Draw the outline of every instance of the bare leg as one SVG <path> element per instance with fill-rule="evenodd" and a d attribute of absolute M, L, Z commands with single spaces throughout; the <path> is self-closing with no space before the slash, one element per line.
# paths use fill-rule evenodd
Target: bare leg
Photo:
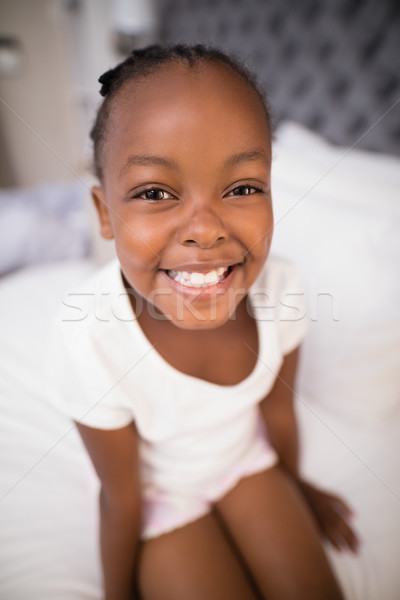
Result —
<path fill-rule="evenodd" d="M 343 597 L 332 573 L 322 547 L 316 526 L 297 489 L 278 466 L 241 480 L 236 487 L 217 503 L 216 508 L 235 542 L 253 575 L 264 598 L 271 600 L 342 600 Z"/>
<path fill-rule="evenodd" d="M 139 587 L 142 600 L 256 600 L 257 596 L 253 590 L 241 564 L 215 516 L 210 513 L 192 523 L 156 538 L 146 541 L 141 550 L 139 561 Z"/>

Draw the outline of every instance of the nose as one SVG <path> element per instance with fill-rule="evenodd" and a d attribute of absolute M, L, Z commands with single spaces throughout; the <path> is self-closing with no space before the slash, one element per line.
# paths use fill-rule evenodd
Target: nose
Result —
<path fill-rule="evenodd" d="M 182 245 L 189 246 L 195 246 L 206 249 L 222 242 L 227 239 L 228 235 L 227 229 L 220 217 L 208 207 L 204 206 L 197 208 L 194 212 L 189 215 L 184 223 L 180 228 L 178 234 L 179 241 Z"/>
<path fill-rule="evenodd" d="M 221 218 L 208 206 L 203 206 L 198 208 L 188 216 L 185 222 L 180 228 L 178 234 L 179 242 L 185 246 L 196 246 L 200 248 L 211 248 L 215 245 L 220 243 L 227 239 L 228 235 L 227 229 Z"/>

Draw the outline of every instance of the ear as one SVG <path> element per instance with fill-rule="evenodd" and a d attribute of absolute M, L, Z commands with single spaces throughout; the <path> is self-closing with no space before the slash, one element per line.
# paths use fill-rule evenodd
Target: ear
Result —
<path fill-rule="evenodd" d="M 114 237 L 113 231 L 110 219 L 108 206 L 107 206 L 102 188 L 98 186 L 93 186 L 91 189 L 91 194 L 98 216 L 100 224 L 100 230 L 101 236 L 105 239 L 113 239 Z"/>

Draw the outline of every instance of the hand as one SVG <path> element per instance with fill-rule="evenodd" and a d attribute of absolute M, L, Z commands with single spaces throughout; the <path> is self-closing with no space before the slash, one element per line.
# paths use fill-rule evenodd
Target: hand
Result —
<path fill-rule="evenodd" d="M 353 513 L 347 504 L 339 497 L 321 490 L 306 482 L 299 480 L 298 484 L 317 521 L 322 535 L 339 551 L 348 550 L 356 554 L 359 546 L 359 540 L 349 522 Z"/>

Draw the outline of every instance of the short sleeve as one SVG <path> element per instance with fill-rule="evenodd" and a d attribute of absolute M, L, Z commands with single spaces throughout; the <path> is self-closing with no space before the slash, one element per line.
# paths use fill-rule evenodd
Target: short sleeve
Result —
<path fill-rule="evenodd" d="M 47 397 L 49 402 L 66 415 L 75 421 L 87 426 L 102 429 L 115 429 L 123 427 L 132 422 L 134 418 L 131 410 L 120 393 L 119 387 L 121 380 L 121 373 L 116 371 L 102 357 L 96 346 L 95 340 L 91 339 L 89 335 L 66 335 L 62 328 L 60 323 L 56 323 L 53 330 L 48 350 L 47 365 Z"/>
<path fill-rule="evenodd" d="M 303 288 L 296 267 L 291 263 L 284 261 L 279 261 L 281 264 L 281 270 L 279 292 L 277 299 L 277 322 L 279 334 L 279 341 L 281 349 L 283 355 L 287 355 L 300 345 L 306 335 L 308 328 L 308 317 L 306 309 L 305 296 Z"/>

